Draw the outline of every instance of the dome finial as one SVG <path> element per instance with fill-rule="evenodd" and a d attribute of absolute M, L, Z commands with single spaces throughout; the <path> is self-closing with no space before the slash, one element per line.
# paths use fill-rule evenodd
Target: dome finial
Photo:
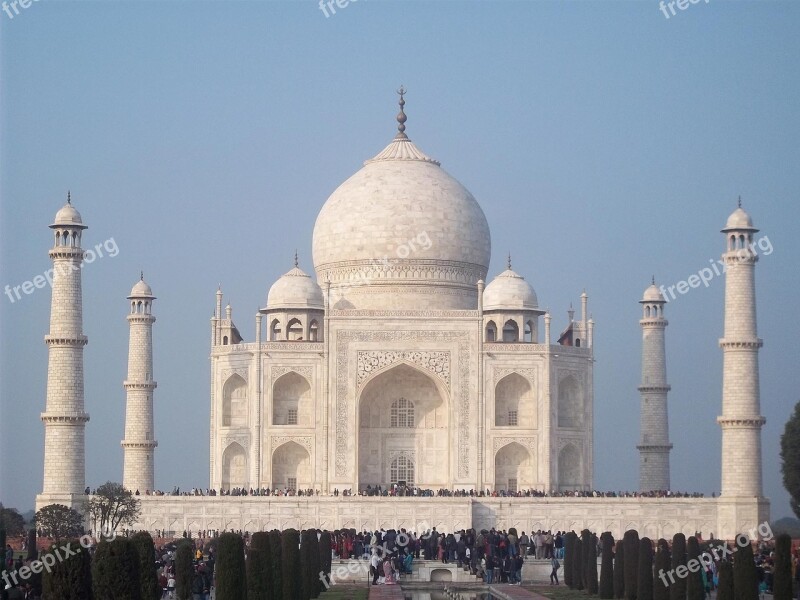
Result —
<path fill-rule="evenodd" d="M 294 264 L 295 268 L 299 267 L 299 263 L 298 254 L 297 250 L 295 250 L 294 259 Z"/>
<path fill-rule="evenodd" d="M 143 270 L 140 270 L 140 281 L 143 281 Z"/>
<path fill-rule="evenodd" d="M 71 193 L 69 189 L 68 192 L 67 204 L 70 204 L 71 206 Z"/>
<path fill-rule="evenodd" d="M 398 123 L 398 131 L 397 138 L 407 138 L 405 131 L 405 122 L 407 121 L 407 117 L 404 111 L 404 107 L 405 103 L 404 96 L 407 90 L 402 86 L 396 91 L 400 97 L 399 102 L 400 110 L 396 118 Z"/>
<path fill-rule="evenodd" d="M 741 208 L 742 206 L 741 195 L 739 195 L 738 198 L 738 208 Z"/>
<path fill-rule="evenodd" d="M 507 269 L 510 270 L 512 269 L 511 257 L 511 253 L 509 250 L 507 260 Z"/>
<path fill-rule="evenodd" d="M 655 285 L 655 278 L 653 274 L 652 277 L 651 284 L 654 285 Z"/>

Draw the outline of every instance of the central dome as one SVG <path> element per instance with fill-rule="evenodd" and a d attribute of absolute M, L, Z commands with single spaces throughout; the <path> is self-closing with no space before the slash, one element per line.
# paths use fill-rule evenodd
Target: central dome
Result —
<path fill-rule="evenodd" d="M 422 153 L 405 135 L 401 98 L 400 131 L 390 144 L 335 190 L 318 214 L 313 235 L 313 259 L 319 282 L 331 282 L 331 307 L 342 309 L 477 309 L 477 281 L 486 277 L 491 251 L 490 231 L 484 214 L 477 201 L 465 187 L 440 167 L 439 163 Z"/>

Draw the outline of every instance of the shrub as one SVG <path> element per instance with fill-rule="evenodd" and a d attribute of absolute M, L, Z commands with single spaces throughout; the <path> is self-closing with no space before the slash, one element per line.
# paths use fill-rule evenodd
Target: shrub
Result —
<path fill-rule="evenodd" d="M 773 589 L 773 600 L 792 600 L 792 576 L 791 553 L 791 537 L 785 533 L 776 537 Z"/>
<path fill-rule="evenodd" d="M 257 532 L 252 535 L 250 547 L 247 552 L 246 566 L 247 588 L 247 600 L 272 600 L 272 590 L 269 579 L 271 567 L 269 537 L 268 532 Z"/>
<path fill-rule="evenodd" d="M 283 598 L 282 573 L 282 541 L 280 532 L 276 530 L 272 530 L 269 534 L 270 558 L 271 567 L 270 572 L 270 581 L 272 589 L 272 596 L 273 600 L 279 600 Z"/>
<path fill-rule="evenodd" d="M 186 540 L 183 540 L 178 543 L 175 554 L 175 566 L 176 594 L 177 600 L 190 600 L 192 596 L 191 589 L 191 585 L 193 574 L 193 558 L 194 552 L 192 543 Z"/>
<path fill-rule="evenodd" d="M 32 560 L 36 559 L 38 555 L 37 542 L 37 534 L 36 529 L 30 529 L 27 533 L 27 560 Z"/>
<path fill-rule="evenodd" d="M 613 575 L 614 567 L 614 540 L 613 535 L 609 532 L 605 532 L 601 535 L 602 553 L 602 557 L 599 586 L 599 595 L 601 599 L 610 600 L 614 598 L 614 579 Z"/>
<path fill-rule="evenodd" d="M 681 533 L 677 533 L 673 536 L 672 547 L 671 563 L 670 567 L 674 574 L 680 566 L 685 567 L 687 562 L 686 543 L 685 535 Z M 670 600 L 686 600 L 687 592 L 686 578 L 674 576 L 675 582 L 670 581 L 669 592 Z"/>
<path fill-rule="evenodd" d="M 719 563 L 718 573 L 717 600 L 734 600 L 734 576 L 732 563 L 726 560 Z"/>
<path fill-rule="evenodd" d="M 640 542 L 637 530 L 627 530 L 624 535 L 623 540 L 625 560 L 624 571 L 624 580 L 625 598 L 628 600 L 637 600 L 638 584 L 638 566 L 639 550 Z"/>
<path fill-rule="evenodd" d="M 77 550 L 76 554 L 67 560 L 57 560 L 49 570 L 45 569 L 42 573 L 42 589 L 44 598 L 55 600 L 92 600 L 93 596 L 92 583 L 92 573 L 91 558 L 88 550 L 82 547 L 77 540 L 69 542 L 71 550 Z M 42 552 L 42 559 L 47 554 L 54 554 L 54 551 Z"/>
<path fill-rule="evenodd" d="M 663 539 L 659 539 L 657 550 L 655 557 L 655 564 L 653 586 L 653 600 L 669 600 L 669 580 L 666 574 L 671 570 L 671 554 L 667 542 Z"/>
<path fill-rule="evenodd" d="M 115 600 L 142 600 L 139 576 L 139 556 L 133 543 L 129 538 L 120 537 L 110 541 L 103 541 L 98 545 L 92 561 L 92 584 L 94 597 L 100 600 L 113 598 Z"/>
<path fill-rule="evenodd" d="M 589 595 L 596 595 L 598 591 L 597 552 L 597 538 L 596 534 L 590 533 L 587 538 L 586 541 L 582 542 L 585 558 L 584 585 Z"/>
<path fill-rule="evenodd" d="M 331 537 L 329 531 L 324 531 L 321 535 L 319 542 L 320 570 L 324 575 L 325 581 L 330 585 L 330 578 L 332 562 L 331 549 Z M 320 581 L 320 592 L 324 591 L 325 585 Z"/>
<path fill-rule="evenodd" d="M 569 532 L 564 535 L 563 543 L 564 545 L 564 558 L 563 556 L 564 570 L 563 577 L 565 585 L 571 589 L 574 589 L 573 572 L 573 563 L 575 547 L 574 546 L 574 532 Z"/>
<path fill-rule="evenodd" d="M 620 599 L 624 598 L 624 562 L 624 546 L 623 541 L 618 541 L 616 545 L 614 563 L 613 581 L 614 587 L 614 596 L 616 599 Z"/>
<path fill-rule="evenodd" d="M 316 530 L 310 529 L 303 531 L 300 551 L 301 553 L 301 563 L 302 577 L 301 584 L 303 600 L 310 600 L 319 596 L 319 547 Z"/>
<path fill-rule="evenodd" d="M 142 600 L 159 600 L 164 592 L 159 588 L 157 571 L 155 561 L 155 549 L 153 540 L 149 533 L 143 531 L 135 534 L 131 539 L 138 556 L 139 562 L 139 576 L 141 595 Z"/>
<path fill-rule="evenodd" d="M 647 537 L 643 537 L 639 543 L 638 568 L 637 595 L 637 600 L 654 600 L 653 579 L 653 552 L 652 541 Z"/>
<path fill-rule="evenodd" d="M 687 541 L 687 563 L 689 570 L 686 583 L 688 600 L 705 600 L 705 591 L 704 576 L 702 572 L 704 566 L 700 561 L 700 549 L 698 541 L 695 536 L 690 536 Z"/>
<path fill-rule="evenodd" d="M 733 570 L 734 588 L 734 600 L 758 600 L 758 583 L 752 546 L 749 541 L 746 535 L 741 534 L 736 537 L 737 540 L 747 538 L 748 542 L 744 545 L 738 547 L 738 550 L 734 556 Z"/>
<path fill-rule="evenodd" d="M 583 551 L 583 545 L 581 540 L 577 535 L 573 534 L 573 538 L 574 556 L 572 562 L 573 589 L 580 590 L 584 590 L 583 574 L 584 570 Z"/>
<path fill-rule="evenodd" d="M 216 580 L 216 600 L 241 600 L 247 597 L 247 586 L 244 551 L 244 542 L 240 535 L 228 532 L 221 534 L 218 540 L 216 564 L 215 568 Z"/>
<path fill-rule="evenodd" d="M 301 566 L 299 546 L 299 533 L 294 529 L 287 529 L 281 533 L 281 547 L 282 581 L 283 593 L 282 598 L 291 599 L 302 598 Z"/>

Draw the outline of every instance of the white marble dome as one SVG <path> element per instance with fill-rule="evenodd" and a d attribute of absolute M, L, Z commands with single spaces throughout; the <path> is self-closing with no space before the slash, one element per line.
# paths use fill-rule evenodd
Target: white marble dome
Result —
<path fill-rule="evenodd" d="M 80 213 L 72 206 L 70 197 L 67 202 L 56 214 L 54 221 L 50 227 L 63 226 L 77 227 L 83 229 L 87 227 L 83 225 Z"/>
<path fill-rule="evenodd" d="M 322 291 L 318 284 L 307 274 L 296 266 L 278 279 L 269 290 L 267 298 L 267 309 L 324 309 L 324 299 Z"/>
<path fill-rule="evenodd" d="M 129 298 L 150 297 L 154 297 L 152 291 L 151 287 L 144 281 L 142 276 L 133 287 L 129 296 Z"/>
<path fill-rule="evenodd" d="M 483 310 L 534 310 L 538 308 L 538 299 L 531 285 L 521 276 L 509 268 L 500 274 L 490 283 L 486 286 L 483 296 Z"/>
<path fill-rule="evenodd" d="M 401 131 L 390 144 L 333 192 L 319 213 L 313 233 L 313 259 L 319 282 L 330 281 L 334 308 L 337 297 L 345 308 L 440 308 L 473 309 L 477 307 L 476 281 L 485 278 L 490 259 L 491 243 L 488 223 L 479 204 L 467 189 L 415 146 Z"/>
<path fill-rule="evenodd" d="M 728 218 L 726 223 L 726 227 L 722 230 L 723 232 L 733 230 L 756 230 L 754 226 L 751 218 L 747 212 L 739 206 Z"/>
<path fill-rule="evenodd" d="M 663 295 L 657 286 L 653 283 L 644 291 L 642 301 L 640 302 L 666 302 Z"/>

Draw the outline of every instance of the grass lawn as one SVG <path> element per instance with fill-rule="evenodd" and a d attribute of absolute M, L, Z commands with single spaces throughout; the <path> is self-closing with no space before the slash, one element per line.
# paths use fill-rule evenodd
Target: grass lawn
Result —
<path fill-rule="evenodd" d="M 585 590 L 572 590 L 562 583 L 561 585 L 555 586 L 546 585 L 522 586 L 526 589 L 555 600 L 587 600 L 589 597 Z M 597 595 L 592 598 L 597 598 Z"/>
<path fill-rule="evenodd" d="M 339 583 L 333 585 L 326 591 L 319 596 L 319 600 L 367 600 L 369 591 L 365 584 L 355 585 L 349 585 L 345 583 Z"/>

